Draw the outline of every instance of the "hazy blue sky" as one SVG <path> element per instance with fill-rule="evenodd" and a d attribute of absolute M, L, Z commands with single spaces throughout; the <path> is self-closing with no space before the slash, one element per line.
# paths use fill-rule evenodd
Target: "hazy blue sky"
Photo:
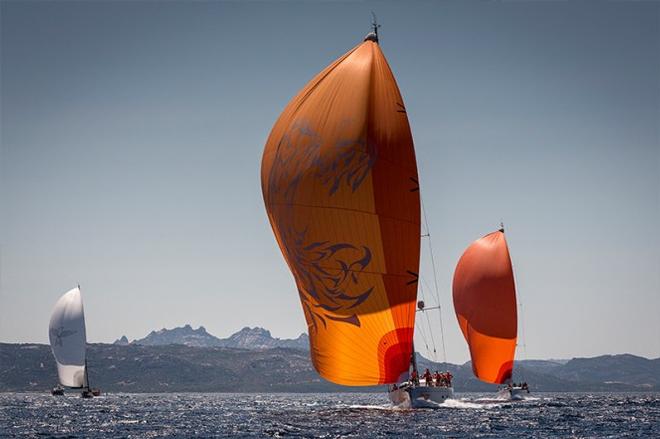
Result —
<path fill-rule="evenodd" d="M 469 358 L 451 305 L 451 278 L 457 259 L 468 244 L 505 222 L 525 319 L 528 358 L 559 358 L 625 352 L 660 357 L 660 2 L 122 2 L 2 2 L 0 202 L 0 342 L 46 342 L 49 313 L 60 294 L 81 283 L 90 342 L 110 342 L 125 333 L 132 340 L 154 329 L 185 324 L 204 325 L 214 335 L 225 336 L 246 325 L 267 327 L 278 337 L 293 337 L 306 329 L 295 288 L 269 227 L 262 201 L 259 172 L 263 145 L 276 118 L 292 96 L 321 69 L 359 42 L 368 31 L 372 9 L 381 21 L 381 44 L 404 97 L 416 144 L 423 196 L 430 222 L 441 291 L 448 360 L 459 363 Z"/>

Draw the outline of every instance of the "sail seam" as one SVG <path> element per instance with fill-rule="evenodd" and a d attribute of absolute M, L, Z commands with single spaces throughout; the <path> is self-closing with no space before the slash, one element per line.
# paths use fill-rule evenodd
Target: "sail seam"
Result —
<path fill-rule="evenodd" d="M 282 203 L 270 202 L 268 206 L 279 206 L 302 207 L 310 208 L 331 209 L 349 211 L 378 217 L 415 225 L 420 225 L 421 223 L 391 216 L 389 216 L 372 212 L 349 208 L 332 206 L 326 206 L 314 205 L 298 203 Z"/>
<path fill-rule="evenodd" d="M 386 276 L 391 276 L 401 278 L 411 278 L 409 273 L 402 274 L 396 273 L 391 273 L 375 271 L 358 270 L 352 269 L 337 268 L 336 266 L 332 266 L 323 264 L 318 264 L 302 263 L 299 265 L 309 266 L 313 266 L 315 265 L 322 268 L 340 270 L 353 273 L 364 274 L 368 274 Z"/>

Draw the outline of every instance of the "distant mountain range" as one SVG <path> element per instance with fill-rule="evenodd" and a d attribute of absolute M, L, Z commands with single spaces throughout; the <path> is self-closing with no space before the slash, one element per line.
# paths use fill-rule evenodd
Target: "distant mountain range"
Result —
<path fill-rule="evenodd" d="M 383 386 L 365 387 L 345 387 L 333 384 L 321 378 L 314 369 L 310 360 L 307 334 L 292 340 L 273 339 L 269 331 L 261 328 L 244 328 L 228 338 L 220 339 L 210 334 L 202 327 L 195 330 L 188 325 L 180 328 L 153 331 L 144 338 L 130 342 L 123 336 L 113 344 L 89 344 L 88 359 L 90 382 L 109 392 L 345 392 L 384 391 Z M 660 358 L 650 359 L 627 354 L 565 360 L 525 360 L 515 362 L 514 381 L 527 381 L 533 391 L 660 391 Z M 56 369 L 49 345 L 0 343 L 0 391 L 47 391 L 57 382 Z M 450 370 L 454 376 L 455 392 L 492 392 L 497 386 L 482 383 L 473 376 L 470 362 L 460 365 L 445 363 L 434 363 L 418 354 L 419 369 Z"/>
<path fill-rule="evenodd" d="M 576 358 L 569 360 L 523 360 L 514 362 L 513 382 L 527 382 L 536 391 L 660 391 L 660 358 L 650 359 L 628 354 L 608 355 L 589 358 Z M 493 390 L 494 386 L 480 381 L 473 376 L 471 362 L 460 365 L 444 363 L 435 363 L 418 355 L 418 366 L 421 371 L 427 368 L 434 370 L 450 370 L 455 375 L 454 382 L 455 389 L 460 390 L 485 392 Z"/>
<path fill-rule="evenodd" d="M 192 347 L 219 347 L 258 350 L 278 348 L 289 348 L 305 350 L 309 350 L 309 338 L 304 332 L 297 339 L 285 339 L 273 338 L 269 330 L 258 327 L 253 328 L 245 327 L 227 338 L 221 339 L 211 334 L 202 326 L 195 330 L 188 323 L 186 326 L 169 329 L 162 329 L 158 331 L 153 331 L 143 338 L 129 343 L 127 337 L 123 336 L 114 342 L 115 345 L 126 345 L 130 344 L 148 346 L 181 345 Z"/>

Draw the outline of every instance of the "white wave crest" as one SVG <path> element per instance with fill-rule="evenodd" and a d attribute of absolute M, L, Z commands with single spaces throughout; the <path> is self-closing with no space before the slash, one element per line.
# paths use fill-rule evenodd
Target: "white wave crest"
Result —
<path fill-rule="evenodd" d="M 398 410 L 400 409 L 396 406 L 390 404 L 382 405 L 368 405 L 358 404 L 355 404 L 346 406 L 347 408 L 354 409 L 359 409 L 380 410 Z"/>
<path fill-rule="evenodd" d="M 447 399 L 446 401 L 439 405 L 439 407 L 447 408 L 466 409 L 490 409 L 499 407 L 503 404 L 497 403 L 485 403 L 473 402 L 468 400 L 462 399 Z"/>

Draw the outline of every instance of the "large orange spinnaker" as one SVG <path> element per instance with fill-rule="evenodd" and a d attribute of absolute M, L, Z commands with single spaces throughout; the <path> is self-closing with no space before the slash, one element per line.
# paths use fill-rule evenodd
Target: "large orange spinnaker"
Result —
<path fill-rule="evenodd" d="M 483 381 L 491 383 L 505 383 L 511 379 L 517 338 L 517 310 L 514 277 L 509 253 L 503 230 L 500 229 L 481 238 L 470 245 L 462 255 L 455 270 L 453 282 L 453 298 L 455 310 L 461 330 L 469 346 L 474 375 Z"/>
<path fill-rule="evenodd" d="M 335 61 L 308 83 L 286 107 L 272 129 L 263 154 L 261 176 L 265 205 L 274 234 L 295 281 L 309 329 L 312 362 L 321 376 L 335 383 L 358 386 L 396 382 L 409 368 L 412 348 L 420 248 L 420 204 L 417 168 L 411 133 L 403 101 L 391 71 L 373 33 L 363 42 Z"/>

